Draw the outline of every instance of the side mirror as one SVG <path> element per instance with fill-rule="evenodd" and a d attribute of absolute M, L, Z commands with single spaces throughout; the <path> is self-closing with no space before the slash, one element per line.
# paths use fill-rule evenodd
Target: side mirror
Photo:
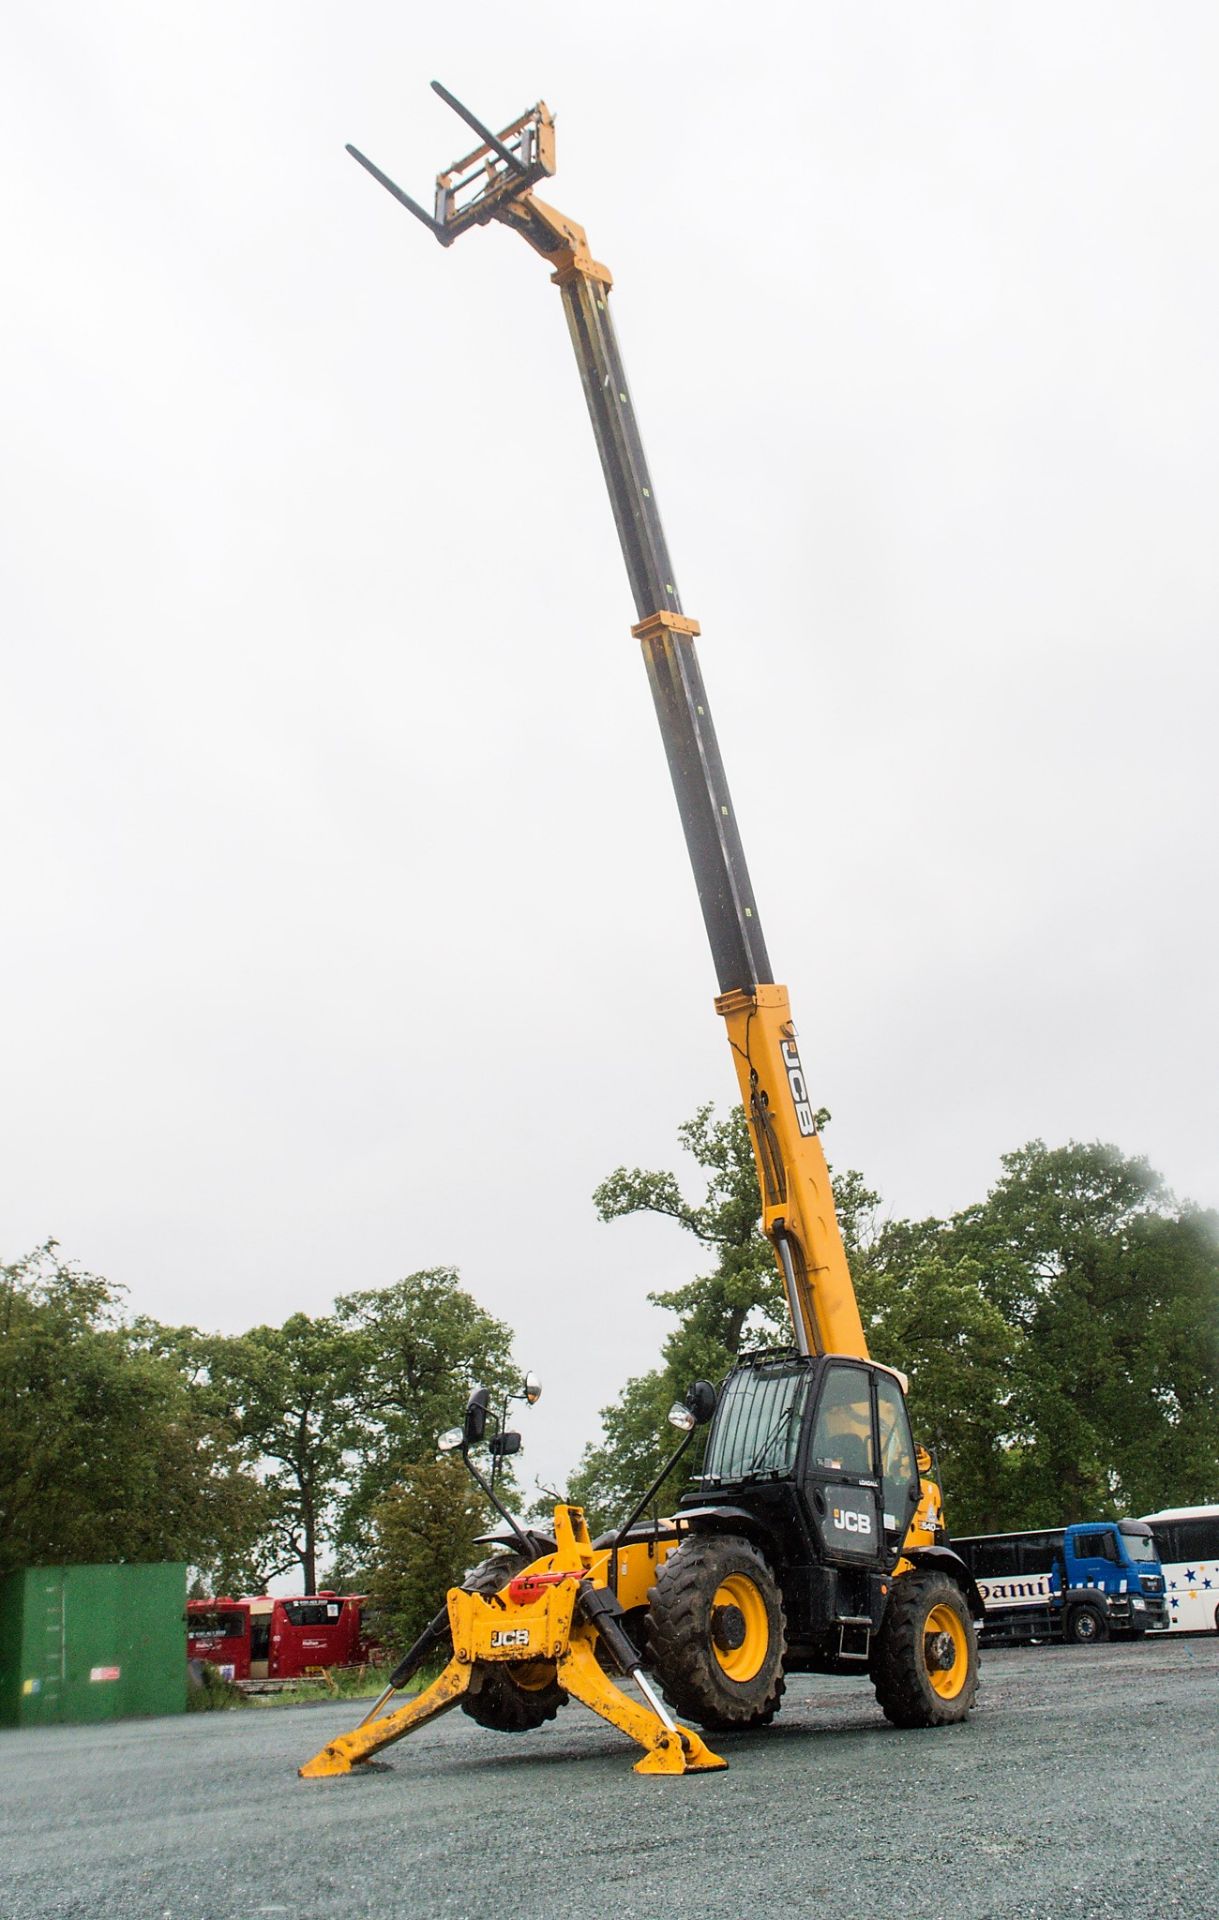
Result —
<path fill-rule="evenodd" d="M 483 1438 L 487 1422 L 490 1394 L 488 1388 L 476 1387 L 471 1393 L 467 1406 L 464 1423 L 464 1438 L 467 1446 L 477 1445 Z"/>
<path fill-rule="evenodd" d="M 684 1400 L 685 1406 L 693 1416 L 694 1425 L 702 1425 L 710 1421 L 716 1411 L 717 1401 L 717 1393 L 714 1385 L 704 1380 L 700 1380 L 693 1383 L 687 1390 Z"/>
<path fill-rule="evenodd" d="M 535 1405 L 542 1395 L 542 1384 L 539 1377 L 532 1371 L 526 1374 L 524 1382 L 524 1397 L 530 1406 Z"/>
<path fill-rule="evenodd" d="M 501 1432 L 489 1442 L 489 1451 L 493 1456 L 502 1457 L 518 1453 L 521 1449 L 522 1443 L 522 1438 L 519 1432 L 513 1431 Z"/>

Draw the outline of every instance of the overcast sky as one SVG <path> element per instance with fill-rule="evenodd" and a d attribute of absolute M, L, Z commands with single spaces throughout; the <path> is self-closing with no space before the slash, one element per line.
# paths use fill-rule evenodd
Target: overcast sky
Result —
<path fill-rule="evenodd" d="M 157 1317 L 231 1332 L 448 1263 L 547 1383 L 527 1426 L 527 1468 L 561 1478 L 626 1377 L 653 1364 L 667 1320 L 645 1298 L 707 1264 L 676 1227 L 595 1221 L 590 1192 L 616 1164 L 676 1165 L 675 1128 L 700 1102 L 736 1094 L 712 973 L 561 304 L 541 261 L 504 229 L 476 230 L 445 253 L 343 153 L 352 140 L 420 199 L 471 140 L 427 86 L 437 76 L 497 127 L 543 96 L 558 115 L 557 203 L 615 272 L 614 309 L 686 609 L 702 622 L 701 656 L 772 959 L 791 996 L 834 1164 L 861 1168 L 895 1214 L 945 1213 L 983 1197 L 1005 1152 L 1030 1139 L 1103 1138 L 1149 1158 L 1182 1197 L 1219 1203 L 1215 841 L 1219 479 L 1219 14 L 1211 5 L 715 5 L 687 0 L 414 8 L 386 0 L 15 2 L 0 59 L 4 870 L 3 1259 L 49 1236 Z"/>

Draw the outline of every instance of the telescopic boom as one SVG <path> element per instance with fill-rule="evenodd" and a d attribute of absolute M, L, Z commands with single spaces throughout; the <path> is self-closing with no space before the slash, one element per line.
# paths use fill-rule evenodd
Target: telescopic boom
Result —
<path fill-rule="evenodd" d="M 683 612 L 609 309 L 612 275 L 591 256 L 583 229 L 536 197 L 533 187 L 554 172 L 554 125 L 543 102 L 495 135 L 436 81 L 432 87 L 478 136 L 480 145 L 438 177 L 431 215 L 353 146 L 347 150 L 447 247 L 468 227 L 496 221 L 514 229 L 548 262 L 560 290 L 638 616 L 632 630 L 641 644 L 720 989 L 715 1006 L 725 1021 L 751 1133 L 762 1200 L 762 1220 L 784 1280 L 797 1346 L 802 1353 L 840 1353 L 867 1359 L 867 1346 L 834 1209 L 830 1183 L 785 988 L 774 981 L 695 648 L 699 625 Z"/>

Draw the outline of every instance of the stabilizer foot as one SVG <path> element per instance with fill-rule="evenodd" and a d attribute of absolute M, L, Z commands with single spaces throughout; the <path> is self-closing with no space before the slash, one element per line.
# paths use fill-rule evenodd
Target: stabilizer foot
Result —
<path fill-rule="evenodd" d="M 402 1707 L 337 1738 L 298 1770 L 301 1778 L 330 1777 L 350 1773 L 354 1767 L 424 1723 L 451 1709 L 469 1687 L 471 1672 L 470 1665 L 451 1660 L 435 1682 Z"/>
<path fill-rule="evenodd" d="M 570 1694 L 646 1749 L 644 1758 L 636 1763 L 635 1771 L 647 1774 L 677 1774 L 724 1769 L 728 1763 L 711 1752 L 697 1735 L 679 1726 L 670 1731 L 654 1712 L 637 1704 L 610 1679 L 597 1662 L 590 1639 L 575 1637 L 559 1664 L 559 1680 Z"/>

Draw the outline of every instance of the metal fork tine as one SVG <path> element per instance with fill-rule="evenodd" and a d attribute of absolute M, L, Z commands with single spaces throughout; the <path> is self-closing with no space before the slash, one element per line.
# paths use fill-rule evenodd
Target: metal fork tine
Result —
<path fill-rule="evenodd" d="M 348 143 L 346 149 L 374 178 L 418 219 L 429 228 L 443 245 L 448 246 L 453 236 L 370 160 L 352 144 Z"/>
<path fill-rule="evenodd" d="M 466 123 L 479 136 L 482 141 L 519 175 L 526 177 L 528 171 L 517 156 L 508 148 L 438 81 L 434 80 L 430 83 L 433 89 Z"/>

